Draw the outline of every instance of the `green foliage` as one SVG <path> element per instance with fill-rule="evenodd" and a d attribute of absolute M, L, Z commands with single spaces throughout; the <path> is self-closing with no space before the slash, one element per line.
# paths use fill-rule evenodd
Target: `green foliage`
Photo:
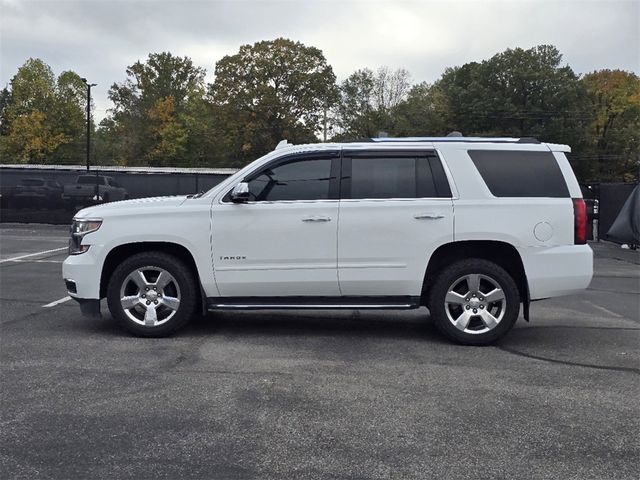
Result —
<path fill-rule="evenodd" d="M 235 153 L 229 164 L 240 165 L 269 151 L 281 140 L 285 138 L 294 142 L 306 142 L 317 141 L 316 133 L 321 129 L 324 110 L 330 108 L 337 99 L 334 74 L 321 51 L 287 39 L 280 38 L 275 40 L 258 42 L 253 45 L 243 45 L 237 54 L 223 57 L 216 65 L 214 82 L 210 87 L 209 93 L 217 114 L 224 128 L 221 136 L 226 147 Z"/>
<path fill-rule="evenodd" d="M 77 74 L 70 71 L 64 72 L 56 79 L 50 67 L 40 59 L 28 59 L 12 79 L 8 89 L 4 89 L 0 97 L 0 118 L 2 124 L 0 130 L 0 152 L 4 163 L 77 163 L 80 156 L 85 129 L 84 110 L 87 106 L 83 83 Z"/>
<path fill-rule="evenodd" d="M 448 114 L 447 99 L 444 92 L 436 85 L 431 85 L 424 82 L 412 87 L 405 102 L 398 105 L 395 110 L 395 124 L 394 133 L 399 136 L 443 136 L 455 129 L 447 122 Z"/>
<path fill-rule="evenodd" d="M 640 79 L 636 74 L 619 70 L 601 70 L 585 75 L 582 81 L 586 89 L 593 114 L 591 122 L 588 127 L 588 146 L 584 159 L 589 169 L 586 176 L 591 179 L 633 181 L 636 177 L 640 164 Z"/>
<path fill-rule="evenodd" d="M 319 49 L 283 38 L 241 46 L 236 54 L 223 57 L 215 65 L 215 81 L 208 86 L 204 84 L 205 71 L 190 60 L 167 52 L 150 54 L 144 62 L 138 61 L 126 69 L 126 81 L 112 85 L 108 93 L 114 107 L 95 132 L 95 162 L 161 166 L 224 166 L 239 167 L 271 150 L 283 138 L 295 143 L 318 142 L 328 124 L 330 137 L 335 141 L 377 136 L 381 131 L 393 136 L 439 136 L 457 130 L 468 136 L 532 136 L 544 141 L 572 145 L 570 160 L 580 180 L 628 180 L 637 178 L 640 155 L 640 78 L 634 73 L 617 70 L 599 70 L 581 78 L 562 62 L 562 54 L 553 46 L 543 45 L 528 49 L 508 49 L 488 59 L 448 68 L 436 82 L 411 85 L 409 73 L 403 69 L 357 70 L 337 86 L 334 72 Z M 40 59 L 29 59 L 0 93 L 0 152 L 3 162 L 83 163 L 85 154 L 86 86 L 75 72 L 65 71 L 56 78 L 50 67 Z"/>
<path fill-rule="evenodd" d="M 179 57 L 167 52 L 150 54 L 145 64 L 139 61 L 127 68 L 127 80 L 120 84 L 113 84 L 109 92 L 109 97 L 115 105 L 112 114 L 101 126 L 105 130 L 99 141 L 98 155 L 103 158 L 108 155 L 120 165 L 138 165 L 167 166 L 189 165 L 191 157 L 188 146 L 196 142 L 191 142 L 186 129 L 188 110 L 193 102 L 203 101 L 205 70 L 195 66 L 189 57 Z"/>
<path fill-rule="evenodd" d="M 400 69 L 393 71 L 386 67 L 380 67 L 376 73 L 369 69 L 361 69 L 350 75 L 340 86 L 340 101 L 333 110 L 333 121 L 336 130 L 333 140 L 375 137 L 381 132 L 396 132 L 397 110 L 404 103 L 410 88 L 410 75 L 406 70 Z"/>
<path fill-rule="evenodd" d="M 570 67 L 561 65 L 562 56 L 555 47 L 544 45 L 525 50 L 519 48 L 507 50 L 480 63 L 471 63 L 458 67 L 447 69 L 437 84 L 446 97 L 446 118 L 448 123 L 467 134 L 526 136 L 538 137 L 550 142 L 556 141 L 575 144 L 575 140 L 589 119 L 584 88 Z"/>

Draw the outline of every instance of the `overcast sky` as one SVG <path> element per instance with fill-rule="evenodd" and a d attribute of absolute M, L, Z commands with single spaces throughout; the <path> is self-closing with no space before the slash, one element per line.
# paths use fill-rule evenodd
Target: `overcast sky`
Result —
<path fill-rule="evenodd" d="M 212 81 L 215 62 L 224 55 L 236 53 L 240 45 L 278 37 L 286 37 L 321 49 L 340 80 L 358 68 L 379 66 L 404 67 L 410 71 L 415 82 L 436 80 L 446 67 L 484 59 L 507 48 L 555 44 L 564 55 L 564 59 L 578 74 L 604 68 L 640 71 L 640 0 L 616 0 L 406 1 L 238 0 L 234 1 L 174 0 L 155 1 L 151 0 L 0 0 L 0 86 L 4 87 L 28 57 L 40 57 L 53 68 L 55 75 L 70 68 L 98 85 L 94 90 L 97 117 L 102 119 L 110 105 L 107 95 L 110 85 L 124 80 L 126 66 L 143 59 L 151 52 L 169 51 L 174 54 L 191 57 L 196 64 L 208 70 L 207 80 Z"/>

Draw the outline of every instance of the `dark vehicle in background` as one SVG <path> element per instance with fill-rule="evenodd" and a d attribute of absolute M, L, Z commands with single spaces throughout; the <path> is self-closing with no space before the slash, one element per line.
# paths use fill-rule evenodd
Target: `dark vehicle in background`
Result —
<path fill-rule="evenodd" d="M 114 178 L 109 176 L 87 175 L 81 175 L 77 177 L 75 184 L 68 184 L 64 186 L 63 198 L 66 206 L 70 209 L 80 205 L 87 205 L 96 202 L 108 202 L 128 199 L 128 193 Z"/>
<path fill-rule="evenodd" d="M 49 208 L 55 208 L 62 205 L 63 186 L 58 182 L 53 180 L 46 180 L 42 178 L 25 178 L 16 186 L 11 195 L 10 202 L 16 208 L 34 207 Z"/>

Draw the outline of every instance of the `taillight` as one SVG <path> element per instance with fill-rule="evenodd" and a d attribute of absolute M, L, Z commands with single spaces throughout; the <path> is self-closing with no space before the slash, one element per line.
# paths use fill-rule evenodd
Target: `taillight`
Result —
<path fill-rule="evenodd" d="M 578 245 L 587 243 L 587 214 L 585 201 L 581 198 L 573 198 L 574 215 L 574 243 Z"/>

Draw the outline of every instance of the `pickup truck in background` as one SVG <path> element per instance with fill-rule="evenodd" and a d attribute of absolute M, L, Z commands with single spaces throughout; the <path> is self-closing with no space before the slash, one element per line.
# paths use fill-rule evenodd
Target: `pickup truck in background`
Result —
<path fill-rule="evenodd" d="M 81 175 L 76 178 L 76 183 L 64 185 L 64 191 L 62 197 L 65 203 L 68 208 L 73 208 L 79 205 L 87 205 L 96 202 L 108 202 L 128 199 L 128 192 L 122 187 L 111 176 Z M 97 187 L 97 199 L 96 196 L 96 185 Z"/>
<path fill-rule="evenodd" d="M 62 205 L 63 186 L 56 181 L 48 180 L 41 178 L 25 178 L 12 190 L 10 204 L 15 208 L 24 208 L 33 207 L 50 208 Z"/>

